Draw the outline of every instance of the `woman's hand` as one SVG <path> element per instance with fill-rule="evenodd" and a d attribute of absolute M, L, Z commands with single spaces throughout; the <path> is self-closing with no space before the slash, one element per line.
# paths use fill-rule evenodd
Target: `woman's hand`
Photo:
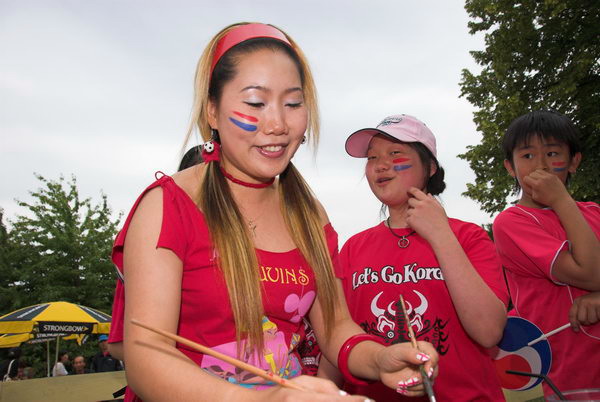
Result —
<path fill-rule="evenodd" d="M 345 391 L 341 391 L 332 381 L 326 380 L 320 378 L 302 375 L 289 381 L 302 387 L 305 391 L 296 390 L 279 386 L 275 386 L 263 391 L 256 392 L 256 400 L 261 402 L 266 401 L 305 401 L 309 402 L 316 401 L 359 402 L 364 402 L 369 400 L 363 396 L 354 396 L 348 395 Z"/>
<path fill-rule="evenodd" d="M 380 370 L 380 379 L 387 386 L 406 396 L 419 396 L 424 394 L 425 390 L 423 384 L 423 380 L 421 376 L 419 366 L 424 364 L 425 372 L 431 380 L 437 376 L 437 366 L 439 357 L 433 345 L 427 342 L 418 342 L 419 351 L 415 349 L 408 343 L 401 343 L 380 349 L 376 357 L 376 361 Z"/>
<path fill-rule="evenodd" d="M 430 194 L 426 194 L 422 191 L 412 186 L 408 191 L 410 197 L 408 201 L 408 208 L 406 220 L 409 226 L 419 234 L 419 235 L 431 244 L 433 236 L 444 235 L 452 231 L 448 223 L 448 218 L 442 205 Z"/>

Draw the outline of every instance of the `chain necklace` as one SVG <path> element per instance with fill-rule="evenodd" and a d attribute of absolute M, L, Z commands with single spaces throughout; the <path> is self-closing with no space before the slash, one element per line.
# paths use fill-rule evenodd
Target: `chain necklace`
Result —
<path fill-rule="evenodd" d="M 401 249 L 407 248 L 410 244 L 408 237 L 411 236 L 416 233 L 414 230 L 410 233 L 409 234 L 400 236 L 393 231 L 390 224 L 390 217 L 388 217 L 386 221 L 389 229 L 393 236 L 397 237 L 399 239 L 397 245 L 398 243 L 398 247 L 403 248 Z"/>

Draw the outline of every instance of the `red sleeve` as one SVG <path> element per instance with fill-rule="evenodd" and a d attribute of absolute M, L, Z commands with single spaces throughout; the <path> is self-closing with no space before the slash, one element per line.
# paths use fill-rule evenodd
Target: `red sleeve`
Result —
<path fill-rule="evenodd" d="M 482 279 L 500 300 L 507 306 L 509 301 L 508 291 L 503 275 L 502 266 L 494 245 L 486 231 L 476 224 L 468 223 L 461 228 L 456 234 L 469 260 Z"/>
<path fill-rule="evenodd" d="M 119 277 L 123 277 L 123 257 L 125 240 L 130 223 L 140 202 L 147 193 L 154 188 L 160 186 L 163 193 L 163 213 L 161 230 L 156 247 L 171 249 L 183 262 L 186 250 L 185 229 L 182 220 L 181 210 L 187 201 L 178 191 L 183 191 L 176 186 L 171 177 L 165 175 L 146 188 L 134 204 L 120 232 L 116 236 L 112 251 L 112 260 L 119 272 Z M 123 329 L 125 294 L 123 280 L 118 279 L 114 295 L 109 343 L 123 342 Z"/>
<path fill-rule="evenodd" d="M 495 244 L 503 264 L 507 270 L 519 275 L 546 278 L 558 283 L 551 273 L 553 263 L 560 252 L 569 248 L 569 240 L 562 240 L 552 235 L 547 231 L 532 217 L 517 208 L 510 208 L 503 212 L 495 219 L 493 227 Z"/>

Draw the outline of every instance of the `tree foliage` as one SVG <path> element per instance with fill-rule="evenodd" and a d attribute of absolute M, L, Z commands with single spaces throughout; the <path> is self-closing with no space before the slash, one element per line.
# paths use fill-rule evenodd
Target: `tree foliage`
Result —
<path fill-rule="evenodd" d="M 482 137 L 481 143 L 470 147 L 459 157 L 468 161 L 476 176 L 475 183 L 468 184 L 465 195 L 477 201 L 486 212 L 493 213 L 503 210 L 515 183 L 504 169 L 500 142 L 505 130 L 513 119 L 529 111 L 539 109 L 554 109 L 570 117 L 580 130 L 585 159 L 571 182 L 571 191 L 577 200 L 596 201 L 600 200 L 600 175 L 596 172 L 600 162 L 600 3 L 596 0 L 467 0 L 465 7 L 471 19 L 468 25 L 471 33 L 485 32 L 485 50 L 470 52 L 482 69 L 477 75 L 466 69 L 462 71 L 461 92 L 476 108 L 473 119 Z"/>
<path fill-rule="evenodd" d="M 104 194 L 98 204 L 93 204 L 90 198 L 80 199 L 75 177 L 68 182 L 62 177 L 57 181 L 48 180 L 40 175 L 35 175 L 44 186 L 30 193 L 33 198 L 32 202 L 18 201 L 18 205 L 26 209 L 27 213 L 16 217 L 8 234 L 9 271 L 11 271 L 13 281 L 10 285 L 16 292 L 10 306 L 1 305 L 2 310 L 23 307 L 42 302 L 63 300 L 89 306 L 106 311 L 110 311 L 115 278 L 113 265 L 110 259 L 112 242 L 117 230 L 118 218 L 114 222 L 111 216 L 112 212 Z"/>
<path fill-rule="evenodd" d="M 44 302 L 57 301 L 67 301 L 91 307 L 110 314 L 116 275 L 110 258 L 112 243 L 121 217 L 113 218 L 106 196 L 102 193 L 100 202 L 94 204 L 90 198 L 81 199 L 74 176 L 69 182 L 62 177 L 57 181 L 49 180 L 40 175 L 35 175 L 41 183 L 40 188 L 30 193 L 32 201 L 16 201 L 26 212 L 9 221 L 9 225 L 4 225 L 0 209 L 0 284 L 2 288 L 0 299 L 0 316 L 17 309 Z M 43 345 L 27 345 L 23 350 L 27 360 L 37 366 L 38 375 L 45 375 L 45 350 Z M 78 350 L 76 344 L 72 341 L 62 345 L 69 349 L 88 355 L 97 349 L 96 343 Z"/>

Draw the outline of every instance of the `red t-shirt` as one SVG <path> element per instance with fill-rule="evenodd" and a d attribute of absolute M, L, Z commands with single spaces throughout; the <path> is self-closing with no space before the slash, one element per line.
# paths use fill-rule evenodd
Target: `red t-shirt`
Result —
<path fill-rule="evenodd" d="M 380 337 L 389 344 L 409 341 L 407 326 L 403 317 L 399 299 L 401 293 L 406 303 L 410 322 L 417 339 L 432 343 L 440 355 L 439 374 L 434 383 L 434 390 L 439 401 L 461 400 L 470 401 L 503 401 L 504 397 L 491 358 L 485 349 L 471 340 L 462 326 L 445 283 L 439 263 L 430 245 L 416 233 L 408 237 L 410 245 L 405 249 L 398 248 L 398 240 L 383 223 L 353 236 L 347 241 L 340 252 L 338 276 L 342 279 L 346 298 L 352 317 L 366 332 Z M 492 243 L 484 230 L 475 224 L 449 219 L 450 226 L 472 264 L 484 281 L 503 303 L 509 302 L 499 260 Z M 363 387 L 353 387 L 349 390 L 382 401 L 405 400 L 401 395 L 379 383 Z M 408 229 L 393 229 L 397 235 L 407 235 L 412 231 Z M 428 400 L 424 398 L 405 398 L 408 401 Z"/>
<path fill-rule="evenodd" d="M 177 334 L 236 358 L 235 325 L 226 287 L 221 272 L 215 264 L 215 253 L 203 215 L 188 195 L 168 176 L 163 176 L 145 190 L 136 202 L 115 241 L 112 258 L 118 269 L 123 272 L 123 248 L 129 223 L 140 201 L 148 190 L 160 186 L 163 192 L 163 222 L 156 247 L 166 248 L 174 252 L 183 263 L 183 274 L 181 288 L 181 306 Z M 305 335 L 303 317 L 308 314 L 316 295 L 315 281 L 312 270 L 297 248 L 286 252 L 271 252 L 257 249 L 265 315 L 262 323 L 265 339 L 263 356 L 245 355 L 242 360 L 285 378 L 290 378 L 300 375 L 302 370 L 297 348 Z M 176 347 L 204 369 L 229 381 L 248 387 L 261 388 L 270 384 L 245 372 L 237 373 L 235 367 L 209 356 L 204 355 L 178 343 Z M 109 342 L 120 342 L 123 338 L 123 317 L 125 297 L 122 282 L 118 280 L 115 294 L 111 330 Z M 332 259 L 337 253 L 337 234 L 328 223 L 324 228 Z"/>
<path fill-rule="evenodd" d="M 506 270 L 508 283 L 515 308 L 510 314 L 530 320 L 545 333 L 569 323 L 568 314 L 575 298 L 590 293 L 585 290 L 561 283 L 554 277 L 552 271 L 554 262 L 560 252 L 570 248 L 570 243 L 556 213 L 550 208 L 540 209 L 517 205 L 502 212 L 495 220 L 493 226 L 495 243 L 502 262 Z M 558 388 L 563 391 L 584 388 L 600 388 L 600 335 L 600 322 L 590 326 L 583 326 L 581 332 L 577 333 L 567 329 L 548 337 L 552 355 L 552 364 L 548 375 Z M 600 238 L 600 206 L 592 202 L 577 202 L 578 208 L 598 238 Z M 552 394 L 553 390 L 544 383 L 545 394 Z"/>

